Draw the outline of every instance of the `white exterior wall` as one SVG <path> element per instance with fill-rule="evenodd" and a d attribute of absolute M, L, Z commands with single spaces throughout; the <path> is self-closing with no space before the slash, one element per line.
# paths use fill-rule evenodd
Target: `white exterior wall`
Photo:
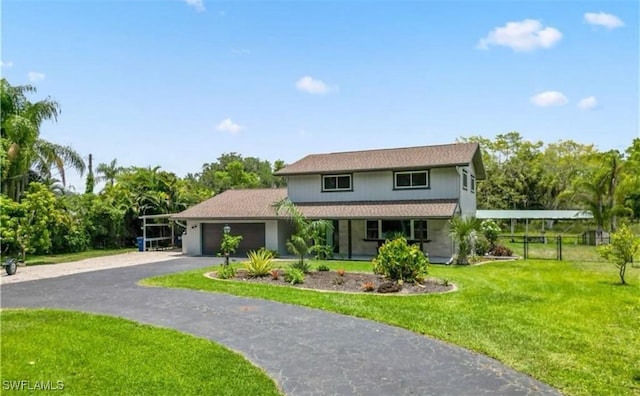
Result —
<path fill-rule="evenodd" d="M 467 167 L 462 167 L 458 168 L 459 174 L 460 208 L 462 217 L 475 216 L 476 214 L 476 198 L 478 181 L 476 180 L 475 185 L 476 183 L 475 191 L 471 193 L 471 176 L 475 176 L 475 170 L 472 163 Z M 465 191 L 462 186 L 463 169 L 467 170 L 468 174 L 468 187 Z"/>
<path fill-rule="evenodd" d="M 448 168 L 436 168 L 430 169 L 430 189 L 393 189 L 393 171 L 363 172 L 352 174 L 352 191 L 330 192 L 322 192 L 322 180 L 321 175 L 297 175 L 288 177 L 288 197 L 293 202 L 328 202 L 384 200 L 447 199 L 458 199 L 461 191 L 459 180 L 459 175 L 455 167 Z"/>
<path fill-rule="evenodd" d="M 201 227 L 202 223 L 226 224 L 243 223 L 265 223 L 265 248 L 272 250 L 279 250 L 279 245 L 278 220 L 265 220 L 261 221 L 251 220 L 238 220 L 216 221 L 194 221 L 188 220 L 186 229 L 187 233 L 183 238 L 182 242 L 184 247 L 183 251 L 190 256 L 198 256 L 202 255 L 202 234 Z"/>
<path fill-rule="evenodd" d="M 435 219 L 431 220 L 428 220 L 428 237 L 430 241 L 429 243 L 425 244 L 425 249 L 430 257 L 446 257 L 444 258 L 452 257 L 454 250 L 453 242 L 449 236 L 449 230 L 448 219 Z"/>
<path fill-rule="evenodd" d="M 191 221 L 187 220 L 186 235 L 183 235 L 183 244 L 185 253 L 190 256 L 198 256 L 202 255 L 201 231 L 200 222 L 198 221 Z"/>

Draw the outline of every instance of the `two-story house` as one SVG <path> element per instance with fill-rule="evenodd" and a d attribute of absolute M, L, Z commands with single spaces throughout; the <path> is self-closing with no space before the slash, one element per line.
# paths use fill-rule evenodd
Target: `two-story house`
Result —
<path fill-rule="evenodd" d="M 449 236 L 448 221 L 455 215 L 474 216 L 476 211 L 476 182 L 486 178 L 479 145 L 475 143 L 455 143 L 455 144 L 308 155 L 275 173 L 288 179 L 288 187 L 280 189 L 252 189 L 230 190 L 177 214 L 173 219 L 186 220 L 187 233 L 183 239 L 184 249 L 188 255 L 214 255 L 218 253 L 225 225 L 231 226 L 231 234 L 243 236 L 238 253 L 263 247 L 287 254 L 285 243 L 291 232 L 291 227 L 282 215 L 278 216 L 271 205 L 287 196 L 307 218 L 331 220 L 334 228 L 327 236 L 327 242 L 332 245 L 337 257 L 370 257 L 375 255 L 380 244 L 391 234 L 402 233 L 412 242 L 420 244 L 433 262 L 446 261 L 453 255 L 453 245 Z"/>

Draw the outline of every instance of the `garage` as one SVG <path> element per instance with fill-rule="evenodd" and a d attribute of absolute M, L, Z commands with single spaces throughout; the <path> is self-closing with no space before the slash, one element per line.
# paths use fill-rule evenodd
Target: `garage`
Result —
<path fill-rule="evenodd" d="M 204 223 L 201 228 L 202 236 L 202 255 L 216 256 L 219 252 L 223 234 L 223 227 L 227 224 L 231 227 L 231 235 L 240 235 L 243 237 L 235 254 L 237 256 L 245 255 L 249 250 L 256 250 L 265 246 L 265 223 Z"/>

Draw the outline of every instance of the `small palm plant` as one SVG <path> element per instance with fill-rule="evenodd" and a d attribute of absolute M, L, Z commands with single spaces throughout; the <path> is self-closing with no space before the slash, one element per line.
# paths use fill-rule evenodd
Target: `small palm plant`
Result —
<path fill-rule="evenodd" d="M 456 216 L 449 221 L 450 229 L 449 234 L 457 246 L 456 264 L 463 265 L 469 264 L 468 257 L 470 252 L 470 248 L 472 244 L 472 239 L 476 234 L 480 227 L 480 221 L 474 217 L 464 217 Z"/>
<path fill-rule="evenodd" d="M 297 265 L 305 272 L 310 271 L 310 266 L 305 264 L 304 257 L 310 253 L 316 253 L 320 256 L 327 253 L 324 241 L 324 236 L 328 230 L 332 230 L 332 222 L 324 220 L 313 220 L 307 219 L 295 205 L 287 198 L 275 202 L 272 206 L 278 216 L 282 211 L 293 226 L 293 234 L 286 244 L 288 251 L 299 257 L 299 262 Z"/>
<path fill-rule="evenodd" d="M 247 276 L 252 277 L 263 277 L 271 274 L 271 272 L 273 269 L 273 253 L 266 249 L 260 249 L 256 251 L 250 251 L 248 254 L 249 261 L 245 262 L 242 267 L 247 271 Z"/>

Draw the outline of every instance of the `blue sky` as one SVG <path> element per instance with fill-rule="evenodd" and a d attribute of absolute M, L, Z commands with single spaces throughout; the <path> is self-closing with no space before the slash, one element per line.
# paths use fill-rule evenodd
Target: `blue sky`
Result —
<path fill-rule="evenodd" d="M 62 113 L 57 123 L 43 124 L 42 138 L 72 146 L 85 157 L 92 153 L 96 164 L 117 158 L 121 166 L 160 166 L 181 176 L 199 171 L 203 163 L 215 161 L 222 153 L 234 152 L 263 159 L 293 161 L 311 153 L 447 143 L 476 134 L 492 139 L 496 134 L 518 130 L 526 139 L 553 142 L 570 139 L 603 149 L 625 149 L 639 133 L 639 3 L 635 1 L 410 1 L 402 2 L 380 1 L 249 1 L 223 2 L 190 0 L 140 1 L 29 1 L 8 0 L 2 1 L 2 74 L 12 85 L 33 84 L 39 89 L 33 100 L 51 96 L 61 103 Z M 78 176 L 70 175 L 69 181 L 82 191 L 84 183 Z"/>

